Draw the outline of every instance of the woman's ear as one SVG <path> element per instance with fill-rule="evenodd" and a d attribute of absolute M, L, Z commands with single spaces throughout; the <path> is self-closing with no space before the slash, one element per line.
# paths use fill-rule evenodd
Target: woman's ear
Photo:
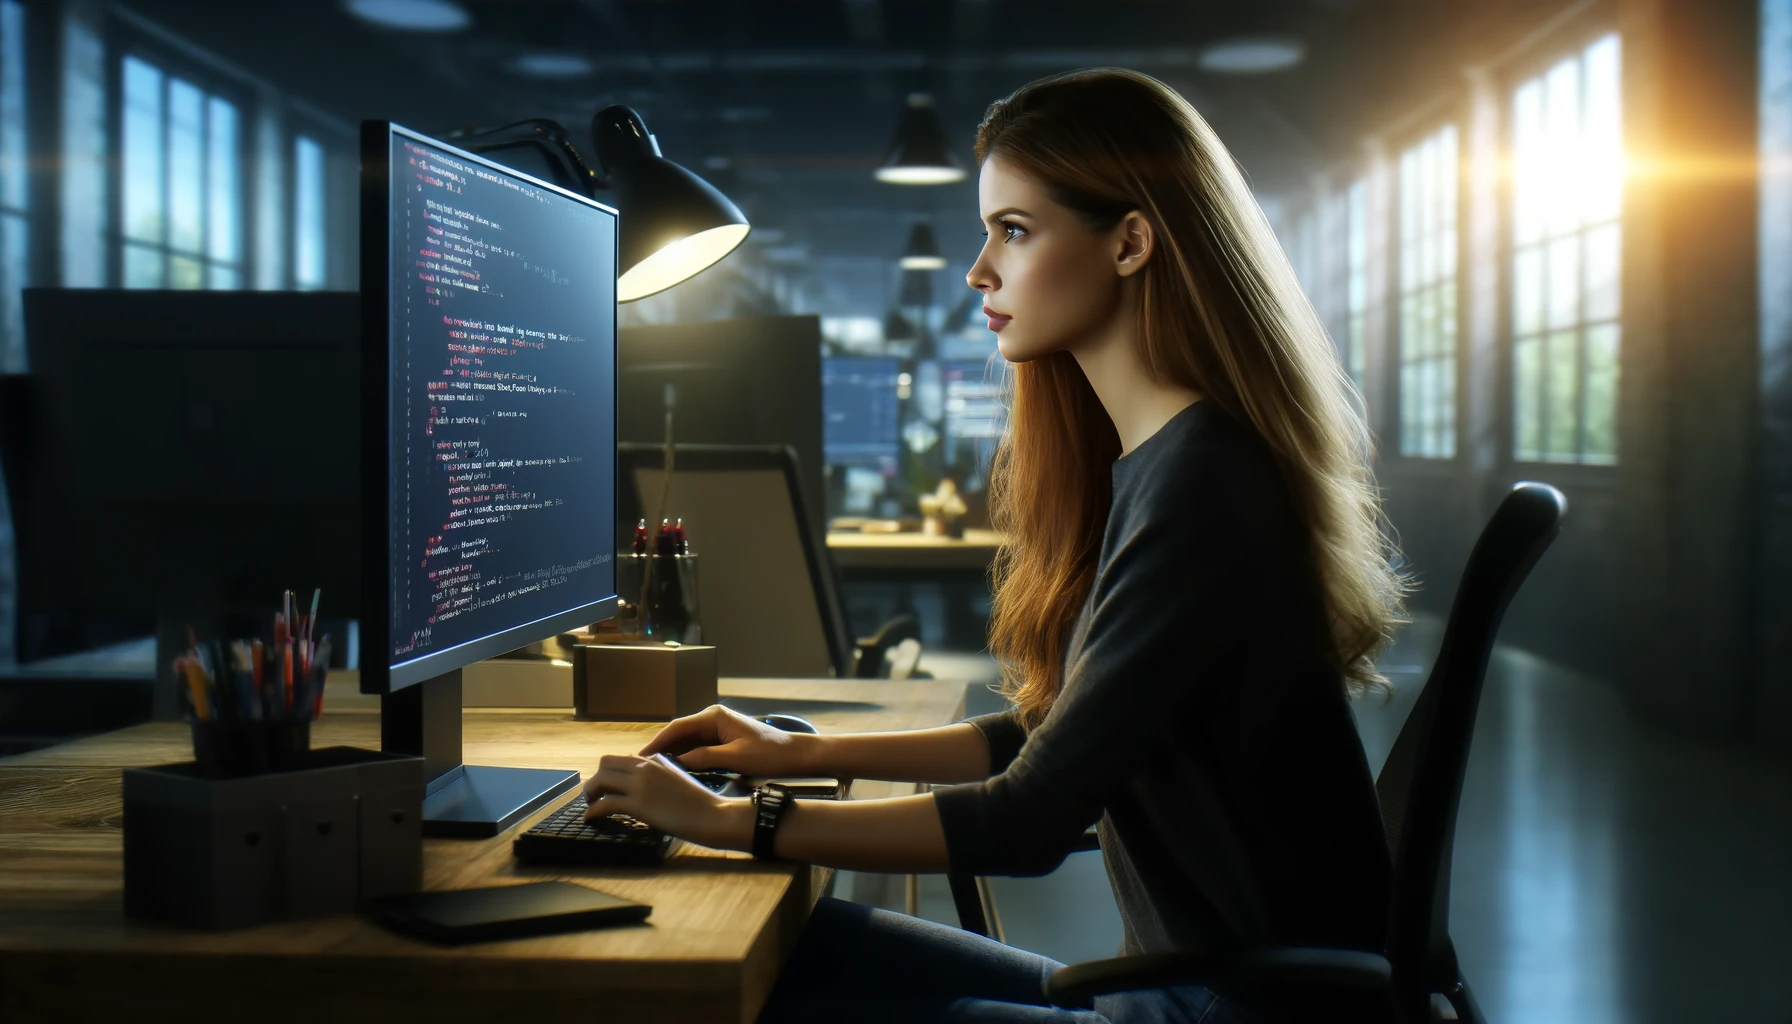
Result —
<path fill-rule="evenodd" d="M 1134 210 L 1125 215 L 1115 229 L 1115 269 L 1121 277 L 1132 275 L 1144 267 L 1152 256 L 1155 244 L 1155 235 L 1151 225 L 1140 211 Z"/>

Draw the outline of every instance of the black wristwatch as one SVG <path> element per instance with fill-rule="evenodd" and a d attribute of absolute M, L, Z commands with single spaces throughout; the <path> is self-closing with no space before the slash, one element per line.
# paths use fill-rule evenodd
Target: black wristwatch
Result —
<path fill-rule="evenodd" d="M 756 859 L 775 859 L 774 851 L 776 831 L 781 820 L 795 802 L 795 798 L 788 787 L 774 783 L 767 783 L 755 789 L 752 798 L 756 813 L 751 852 Z"/>

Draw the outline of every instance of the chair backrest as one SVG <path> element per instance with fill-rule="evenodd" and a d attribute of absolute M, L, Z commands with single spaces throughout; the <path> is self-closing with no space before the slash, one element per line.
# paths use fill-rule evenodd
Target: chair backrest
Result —
<path fill-rule="evenodd" d="M 1498 628 L 1510 600 L 1559 531 L 1567 502 L 1561 493 L 1545 483 L 1518 483 L 1500 504 L 1477 540 L 1460 584 L 1434 666 L 1376 781 L 1394 865 L 1394 898 L 1390 922 L 1389 953 L 1397 978 L 1418 973 L 1423 983 L 1454 983 L 1456 966 L 1448 932 L 1452 847 L 1460 796 L 1484 678 Z M 1431 977 L 1440 970 L 1452 975 L 1444 980 Z"/>
<path fill-rule="evenodd" d="M 718 670 L 722 676 L 848 676 L 850 655 L 845 618 L 821 535 L 809 523 L 794 450 L 786 446 L 675 445 L 671 483 L 666 495 L 664 516 L 683 519 L 692 552 L 699 555 L 698 601 L 703 643 L 716 645 Z M 665 479 L 663 446 L 626 443 L 618 445 L 619 550 L 627 550 L 627 539 L 638 519 L 657 517 Z"/>

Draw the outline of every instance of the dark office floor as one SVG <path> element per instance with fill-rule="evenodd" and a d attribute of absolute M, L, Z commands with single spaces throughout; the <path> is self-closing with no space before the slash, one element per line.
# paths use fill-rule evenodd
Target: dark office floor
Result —
<path fill-rule="evenodd" d="M 1508 1024 L 1792 1021 L 1792 763 L 1675 737 L 1624 713 L 1611 686 L 1511 649 L 1500 649 L 1491 666 L 1458 822 L 1451 925 L 1467 975 L 1490 1021 Z M 1009 942 L 1069 962 L 1112 954 L 1120 929 L 1098 856 L 1085 853 L 1046 879 L 997 879 L 997 901 Z M 1382 661 L 1399 692 L 1391 702 L 1360 702 L 1358 722 L 1372 766 L 1380 766 L 1428 668 L 1441 630 L 1435 621 L 1420 620 Z M 935 676 L 994 676 L 988 658 L 932 652 Z M 926 877 L 921 882 L 921 916 L 955 922 L 943 878 Z M 900 908 L 903 887 L 846 878 L 839 893 Z M 971 713 L 999 705 L 993 693 L 973 687 Z"/>

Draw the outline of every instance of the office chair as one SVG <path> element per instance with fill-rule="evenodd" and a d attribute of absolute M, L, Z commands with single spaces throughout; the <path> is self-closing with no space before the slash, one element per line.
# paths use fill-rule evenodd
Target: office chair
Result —
<path fill-rule="evenodd" d="M 1046 995 L 1055 1005 L 1087 1009 L 1095 996 L 1136 989 L 1198 983 L 1219 992 L 1327 995 L 1385 1005 L 1384 1019 L 1405 1024 L 1433 1021 L 1433 994 L 1442 995 L 1461 1022 L 1485 1023 L 1460 969 L 1448 927 L 1453 838 L 1468 754 L 1486 670 L 1500 622 L 1513 595 L 1559 531 L 1567 503 L 1562 493 L 1545 483 L 1518 483 L 1494 512 L 1470 555 L 1430 677 L 1406 720 L 1376 782 L 1393 864 L 1393 883 L 1386 951 L 1283 947 L 1248 948 L 1206 953 L 1157 953 L 1093 961 L 1064 967 L 1046 982 Z M 963 928 L 985 935 L 987 889 L 967 875 L 948 876 Z"/>
<path fill-rule="evenodd" d="M 795 454 L 788 446 L 680 445 L 674 447 L 674 468 L 664 516 L 683 519 L 693 553 L 700 555 L 698 590 L 703 643 L 716 645 L 718 673 L 723 676 L 802 676 L 875 677 L 882 673 L 886 654 L 899 647 L 913 653 L 919 645 L 919 626 L 912 616 L 900 616 L 884 624 L 874 636 L 849 642 L 849 627 L 822 535 L 809 522 Z M 630 535 L 638 519 L 657 517 L 664 477 L 664 446 L 639 443 L 618 444 L 618 525 Z"/>

